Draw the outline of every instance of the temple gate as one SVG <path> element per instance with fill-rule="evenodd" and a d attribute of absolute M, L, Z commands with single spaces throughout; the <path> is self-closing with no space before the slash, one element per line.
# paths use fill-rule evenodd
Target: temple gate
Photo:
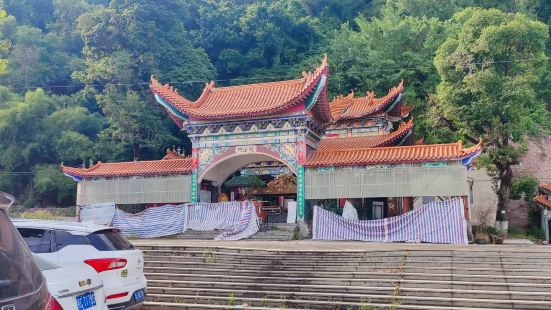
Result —
<path fill-rule="evenodd" d="M 207 83 L 201 95 L 194 102 L 182 96 L 171 86 L 161 84 L 153 75 L 150 86 L 156 100 L 167 112 L 169 116 L 190 137 L 192 144 L 192 154 L 188 158 L 171 150 L 162 160 L 145 162 L 101 163 L 88 168 L 63 167 L 65 173 L 79 181 L 79 191 L 85 192 L 95 184 L 118 178 L 168 177 L 177 174 L 187 175 L 182 195 L 177 198 L 192 201 L 214 201 L 225 194 L 243 193 L 257 197 L 266 197 L 271 193 L 284 193 L 296 200 L 296 219 L 302 222 L 307 214 L 307 206 L 332 204 L 343 199 L 355 199 L 369 219 L 402 213 L 429 199 L 443 199 L 459 195 L 466 203 L 469 192 L 466 172 L 472 161 L 481 152 L 481 143 L 465 148 L 461 142 L 427 145 L 413 139 L 413 120 L 410 114 L 412 107 L 402 103 L 403 82 L 389 90 L 387 94 L 378 98 L 371 92 L 359 97 L 353 92 L 345 96 L 339 96 L 329 103 L 327 96 L 328 62 L 326 55 L 320 65 L 311 72 L 304 72 L 300 79 L 235 86 L 217 87 L 213 82 Z M 294 187 L 277 190 L 269 187 L 282 175 L 291 176 L 280 179 Z M 161 189 L 149 193 L 147 197 L 160 197 Z"/>

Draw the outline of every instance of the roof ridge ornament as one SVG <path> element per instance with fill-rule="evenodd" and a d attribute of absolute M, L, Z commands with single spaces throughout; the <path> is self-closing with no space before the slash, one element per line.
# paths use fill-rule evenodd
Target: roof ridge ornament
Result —
<path fill-rule="evenodd" d="M 366 94 L 366 96 L 369 101 L 373 101 L 375 99 L 376 95 L 374 91 L 367 91 Z"/>

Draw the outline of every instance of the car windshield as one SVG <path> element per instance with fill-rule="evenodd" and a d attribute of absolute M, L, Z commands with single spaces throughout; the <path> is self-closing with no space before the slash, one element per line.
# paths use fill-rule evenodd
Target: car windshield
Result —
<path fill-rule="evenodd" d="M 0 301 L 31 293 L 39 289 L 43 283 L 44 280 L 34 261 L 28 248 L 19 234 L 12 224 L 6 212 L 5 208 L 0 208 Z"/>

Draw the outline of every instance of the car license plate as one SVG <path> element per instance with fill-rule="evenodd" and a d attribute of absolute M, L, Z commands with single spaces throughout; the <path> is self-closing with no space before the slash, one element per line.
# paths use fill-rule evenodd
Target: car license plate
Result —
<path fill-rule="evenodd" d="M 77 296 L 76 299 L 78 310 L 85 310 L 93 307 L 96 306 L 96 302 L 94 292 L 89 292 L 82 295 Z"/>
<path fill-rule="evenodd" d="M 134 298 L 136 302 L 142 301 L 144 298 L 144 292 L 143 290 L 139 290 L 139 291 L 134 292 Z"/>

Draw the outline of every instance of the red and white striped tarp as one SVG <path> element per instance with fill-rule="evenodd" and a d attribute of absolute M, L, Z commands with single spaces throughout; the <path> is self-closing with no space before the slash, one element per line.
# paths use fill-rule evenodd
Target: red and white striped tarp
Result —
<path fill-rule="evenodd" d="M 192 203 L 175 206 L 171 205 L 149 208 L 137 214 L 129 214 L 117 208 L 112 222 L 112 226 L 121 230 L 124 235 L 142 238 L 151 238 L 183 233 L 188 229 L 199 231 L 222 230 L 223 232 L 214 239 L 221 240 L 237 240 L 249 237 L 257 232 L 259 228 L 259 220 L 252 202 L 237 202 L 233 201 L 221 203 Z"/>
<path fill-rule="evenodd" d="M 313 216 L 313 239 L 324 240 L 352 240 L 378 242 L 416 242 L 462 244 L 468 244 L 466 223 L 462 198 L 455 198 L 439 202 L 433 202 L 399 216 L 377 220 L 347 220 L 336 214 L 315 206 Z"/>

